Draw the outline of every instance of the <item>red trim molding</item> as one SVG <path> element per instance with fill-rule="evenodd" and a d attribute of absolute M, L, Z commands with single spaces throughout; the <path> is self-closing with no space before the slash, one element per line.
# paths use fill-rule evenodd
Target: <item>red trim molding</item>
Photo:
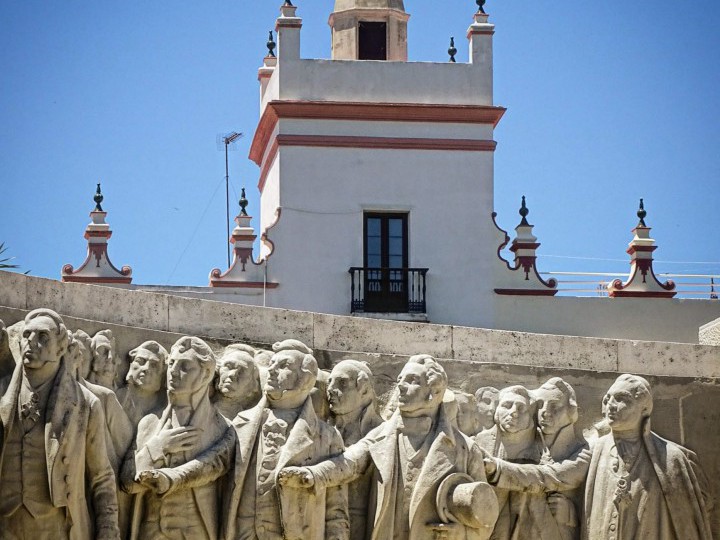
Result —
<path fill-rule="evenodd" d="M 210 287 L 217 288 L 237 288 L 260 289 L 265 288 L 270 289 L 274 289 L 278 287 L 280 283 L 274 282 L 243 282 L 221 281 L 211 281 Z"/>
<path fill-rule="evenodd" d="M 616 291 L 609 292 L 609 297 L 614 298 L 620 298 L 624 297 L 629 298 L 673 298 L 676 294 L 676 292 L 669 292 L 655 291 L 651 292 L 633 291 L 627 291 L 620 290 Z"/>
<path fill-rule="evenodd" d="M 270 168 L 276 159 L 279 148 L 277 137 L 273 143 L 267 156 L 262 166 L 258 184 L 258 189 L 262 194 L 269 172 Z"/>
<path fill-rule="evenodd" d="M 334 148 L 396 149 L 427 150 L 485 151 L 494 151 L 497 145 L 496 141 L 486 140 L 460 139 L 403 138 L 388 137 L 342 136 L 311 135 L 277 135 L 277 142 L 281 146 L 329 147 Z"/>
<path fill-rule="evenodd" d="M 131 284 L 132 281 L 132 277 L 124 278 L 102 277 L 88 277 L 68 275 L 64 275 L 60 278 L 62 282 L 82 283 L 101 284 Z"/>
<path fill-rule="evenodd" d="M 476 105 L 457 105 L 423 104 L 335 102 L 305 101 L 272 101 L 266 105 L 258 125 L 250 151 L 250 157 L 259 167 L 276 125 L 280 118 L 337 120 L 416 122 L 482 124 L 496 126 L 506 111 L 504 107 Z"/>
<path fill-rule="evenodd" d="M 518 296 L 555 296 L 558 291 L 557 289 L 551 290 L 544 290 L 522 289 L 494 289 L 494 292 L 499 295 Z"/>

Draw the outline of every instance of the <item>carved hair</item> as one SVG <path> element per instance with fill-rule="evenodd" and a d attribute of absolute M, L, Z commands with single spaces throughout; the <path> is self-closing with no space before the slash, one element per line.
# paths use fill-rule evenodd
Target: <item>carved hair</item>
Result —
<path fill-rule="evenodd" d="M 335 367 L 336 368 L 340 366 L 346 366 L 355 371 L 356 377 L 356 386 L 358 387 L 363 386 L 367 388 L 370 396 L 375 397 L 375 394 L 373 382 L 373 375 L 367 363 L 353 359 L 345 359 L 338 363 Z"/>
<path fill-rule="evenodd" d="M 443 367 L 430 355 L 424 354 L 411 356 L 406 364 L 414 363 L 424 366 L 426 370 L 427 381 L 433 395 L 436 396 L 442 396 L 447 388 L 448 384 L 448 377 Z"/>
<path fill-rule="evenodd" d="M 40 308 L 32 311 L 27 314 L 24 320 L 25 324 L 34 319 L 41 317 L 45 317 L 51 319 L 55 325 L 56 331 L 57 343 L 62 355 L 67 351 L 68 345 L 68 332 L 61 316 L 54 311 L 46 308 Z"/>
<path fill-rule="evenodd" d="M 569 413 L 572 423 L 576 422 L 578 418 L 578 407 L 576 394 L 571 385 L 559 377 L 553 377 L 540 386 L 540 387 L 536 392 L 540 390 L 558 390 L 563 394 L 567 401 L 570 410 Z"/>
<path fill-rule="evenodd" d="M 485 394 L 491 394 L 493 399 L 495 403 L 497 403 L 499 394 L 499 390 L 497 388 L 489 386 L 485 386 L 480 388 L 474 393 L 477 402 L 478 400 L 479 403 Z"/>
<path fill-rule="evenodd" d="M 498 396 L 498 402 L 501 395 L 512 394 L 518 395 L 522 397 L 528 401 L 528 406 L 531 407 L 535 406 L 536 402 L 534 397 L 527 388 L 521 385 L 513 385 L 500 390 Z"/>
<path fill-rule="evenodd" d="M 110 351 L 109 358 L 111 361 L 114 359 L 115 347 L 115 339 L 111 330 L 106 329 L 97 332 L 92 338 L 91 343 L 91 347 L 93 351 L 95 350 L 98 345 L 100 338 L 106 338 L 110 343 Z"/>
<path fill-rule="evenodd" d="M 313 388 L 318 376 L 318 365 L 316 360 L 313 355 L 313 351 L 303 343 L 297 340 L 292 339 L 289 339 L 273 344 L 272 348 L 275 353 L 285 352 L 296 353 L 293 358 L 300 359 L 301 357 L 300 371 L 306 375 L 309 375 L 308 389 Z"/>
<path fill-rule="evenodd" d="M 171 348 L 170 357 L 174 354 L 181 354 L 191 350 L 194 354 L 195 358 L 200 364 L 203 369 L 214 374 L 216 363 L 216 358 L 211 348 L 200 338 L 192 336 L 186 336 L 179 339 Z"/>
<path fill-rule="evenodd" d="M 157 357 L 162 365 L 167 362 L 168 352 L 162 345 L 155 341 L 150 340 L 143 343 L 128 353 L 132 363 L 140 351 L 148 351 Z"/>
<path fill-rule="evenodd" d="M 92 339 L 86 332 L 81 329 L 77 329 L 73 334 L 73 338 L 77 341 L 82 343 L 90 352 L 92 344 Z"/>
<path fill-rule="evenodd" d="M 254 349 L 246 345 L 240 344 L 233 344 L 225 348 L 221 357 L 217 360 L 216 367 L 216 373 L 219 373 L 220 368 L 229 360 L 235 358 L 239 358 L 246 362 L 252 378 L 259 383 L 260 379 L 259 370 L 254 358 Z"/>
<path fill-rule="evenodd" d="M 650 383 L 644 378 L 638 375 L 626 374 L 622 374 L 616 380 L 616 382 L 625 382 L 629 384 L 633 398 L 644 401 L 647 412 L 647 416 L 651 415 L 653 408 L 653 397 Z"/>
<path fill-rule="evenodd" d="M 246 353 L 252 357 L 258 352 L 255 348 L 249 345 L 241 343 L 234 343 L 236 344 L 231 344 L 226 347 L 223 352 L 222 356 L 226 356 L 232 352 L 242 352 Z"/>

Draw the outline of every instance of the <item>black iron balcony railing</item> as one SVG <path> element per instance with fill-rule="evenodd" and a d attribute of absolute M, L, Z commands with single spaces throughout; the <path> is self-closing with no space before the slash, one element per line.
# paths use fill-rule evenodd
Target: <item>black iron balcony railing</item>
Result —
<path fill-rule="evenodd" d="M 426 313 L 426 280 L 427 268 L 374 268 L 352 267 L 349 271 L 351 278 L 351 312 L 380 313 Z"/>

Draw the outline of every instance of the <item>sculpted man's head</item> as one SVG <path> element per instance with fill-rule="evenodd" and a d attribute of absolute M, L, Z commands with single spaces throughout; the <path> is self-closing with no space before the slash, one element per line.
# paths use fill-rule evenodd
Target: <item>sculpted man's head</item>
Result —
<path fill-rule="evenodd" d="M 431 355 L 417 355 L 411 357 L 403 368 L 397 379 L 398 399 L 398 406 L 402 416 L 414 416 L 429 415 L 435 412 L 441 403 L 448 384 L 448 378 L 442 366 Z"/>
<path fill-rule="evenodd" d="M 268 375 L 264 390 L 269 402 L 276 404 L 283 402 L 291 402 L 296 405 L 305 400 L 309 395 L 314 386 L 318 372 L 317 362 L 312 354 L 312 350 L 302 343 L 296 340 L 287 340 L 273 344 L 274 353 L 268 368 Z"/>
<path fill-rule="evenodd" d="M 91 370 L 88 380 L 93 383 L 109 388 L 113 387 L 116 372 L 115 359 L 115 340 L 111 330 L 103 330 L 96 333 L 93 337 L 91 343 L 92 357 L 93 357 Z"/>
<path fill-rule="evenodd" d="M 478 389 L 475 393 L 475 397 L 477 404 L 480 420 L 481 429 L 491 429 L 495 424 L 495 414 L 498 402 L 499 391 L 497 388 L 486 386 Z"/>
<path fill-rule="evenodd" d="M 545 435 L 554 435 L 563 428 L 576 422 L 578 418 L 578 409 L 576 395 L 574 389 L 560 377 L 553 377 L 533 392 L 538 408 L 538 426 Z"/>
<path fill-rule="evenodd" d="M 178 340 L 173 346 L 167 361 L 167 384 L 168 396 L 171 401 L 198 395 L 208 390 L 215 373 L 216 360 L 214 354 L 208 345 L 202 340 L 196 337 L 186 336 Z"/>
<path fill-rule="evenodd" d="M 648 381 L 642 377 L 634 375 L 625 374 L 618 377 L 604 397 L 602 405 L 603 414 L 613 432 L 621 433 L 640 430 L 644 420 L 651 415 L 653 407 L 653 400 L 651 387 Z"/>
<path fill-rule="evenodd" d="M 31 311 L 25 318 L 21 341 L 21 354 L 23 366 L 27 370 L 35 370 L 45 368 L 57 364 L 66 353 L 68 346 L 68 332 L 61 317 L 52 310 L 42 308 Z"/>
<path fill-rule="evenodd" d="M 457 426 L 460 431 L 469 436 L 475 436 L 482 428 L 481 423 L 481 419 L 476 400 L 474 395 L 468 393 L 455 391 L 455 399 L 458 408 L 457 417 Z"/>
<path fill-rule="evenodd" d="M 222 356 L 217 362 L 216 375 L 216 389 L 219 395 L 227 399 L 245 401 L 249 395 L 259 397 L 260 393 L 260 377 L 258 368 L 254 360 L 255 349 L 245 344 L 232 344 L 226 348 Z"/>
<path fill-rule="evenodd" d="M 535 404 L 534 400 L 527 389 L 519 385 L 505 388 L 499 391 L 498 404 L 495 415 L 495 422 L 498 426 L 500 430 L 509 433 L 517 433 L 534 427 L 534 418 Z"/>
<path fill-rule="evenodd" d="M 79 356 L 79 363 L 78 367 L 80 376 L 84 379 L 88 379 L 92 365 L 92 339 L 85 331 L 78 329 L 72 334 L 73 340 L 77 345 L 77 353 Z"/>
<path fill-rule="evenodd" d="M 166 349 L 156 341 L 146 341 L 136 348 L 130 351 L 129 356 L 131 361 L 126 378 L 128 385 L 143 393 L 157 393 L 163 387 L 166 371 L 166 365 L 168 358 L 168 353 Z"/>
<path fill-rule="evenodd" d="M 348 359 L 340 362 L 332 369 L 328 383 L 327 396 L 331 412 L 335 415 L 344 415 L 360 409 L 366 408 L 375 398 L 375 394 L 372 384 L 372 373 L 367 364 L 356 360 Z"/>

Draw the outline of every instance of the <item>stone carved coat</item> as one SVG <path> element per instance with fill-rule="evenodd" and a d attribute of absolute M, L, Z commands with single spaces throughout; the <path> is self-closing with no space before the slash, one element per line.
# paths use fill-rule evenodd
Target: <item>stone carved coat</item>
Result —
<path fill-rule="evenodd" d="M 304 490 L 278 486 L 279 504 L 283 530 L 286 538 L 309 540 L 349 540 L 349 528 L 347 504 L 347 491 L 344 486 L 327 489 Z M 225 527 L 221 539 L 228 540 L 247 537 L 249 531 L 237 531 L 238 506 L 254 505 L 254 501 L 243 500 L 243 490 L 245 483 L 255 481 L 254 473 L 249 468 L 261 429 L 265 409 L 269 404 L 264 396 L 254 408 L 239 413 L 233 422 L 237 434 L 238 444 L 235 461 L 235 468 L 226 491 Z M 288 466 L 307 466 L 341 453 L 343 449 L 343 442 L 337 430 L 317 418 L 312 401 L 309 397 L 305 402 L 284 446 L 281 450 L 276 473 Z"/>
<path fill-rule="evenodd" d="M 652 509 L 648 509 L 639 519 L 643 536 L 655 540 L 710 540 L 714 538 L 711 526 L 712 499 L 709 494 L 707 479 L 698 464 L 696 455 L 688 449 L 660 437 L 650 430 L 650 421 L 646 419 L 643 436 L 643 444 L 662 491 L 660 499 L 667 507 L 673 530 L 659 528 Z M 601 534 L 606 516 L 596 510 L 600 508 L 600 499 L 611 496 L 598 488 L 597 475 L 607 474 L 603 466 L 609 467 L 610 448 L 615 444 L 611 433 L 598 439 L 593 447 L 593 455 L 589 465 L 585 494 L 585 507 L 582 539 L 593 540 Z"/>
<path fill-rule="evenodd" d="M 170 477 L 171 487 L 161 498 L 171 495 L 178 490 L 191 489 L 198 514 L 200 515 L 208 538 L 217 539 L 221 525 L 220 517 L 221 507 L 220 503 L 222 482 L 217 480 L 230 470 L 234 454 L 236 441 L 235 432 L 226 420 L 205 397 L 193 414 L 190 425 L 203 429 L 203 435 L 195 447 L 185 453 L 186 461 L 183 465 L 167 468 L 166 457 L 152 456 L 145 445 L 147 441 L 159 431 L 170 427 L 171 406 L 167 407 L 160 416 L 151 413 L 145 416 L 139 424 L 135 443 L 128 453 L 122 468 L 121 479 L 123 490 L 135 494 L 136 500 L 132 520 L 130 540 L 137 540 L 143 508 L 142 497 L 155 495 L 147 494 L 142 486 L 134 480 L 140 471 L 161 470 Z"/>
<path fill-rule="evenodd" d="M 375 484 L 370 501 L 368 521 L 369 536 L 370 540 L 393 540 L 395 536 L 394 523 L 398 467 L 398 438 L 404 424 L 398 410 L 390 419 L 372 431 L 363 439 L 350 447 L 339 457 L 311 468 L 316 484 L 331 486 L 341 484 L 357 478 L 370 468 L 373 468 Z M 471 439 L 452 426 L 442 405 L 429 436 L 432 441 L 411 497 L 409 521 L 410 525 L 409 536 L 410 540 L 434 540 L 435 534 L 425 525 L 440 522 L 437 510 L 436 495 L 441 482 L 452 473 L 465 473 L 477 481 L 486 482 L 482 451 Z M 485 530 L 463 527 L 462 540 L 486 540 L 492 530 L 491 526 Z M 497 515 L 488 516 L 488 522 L 494 524 Z"/>
<path fill-rule="evenodd" d="M 116 479 L 108 458 L 105 440 L 105 423 L 101 402 L 72 377 L 61 360 L 61 366 L 48 399 L 45 432 L 46 464 L 49 475 L 50 498 L 56 508 L 65 507 L 72 524 L 69 534 L 70 540 L 119 540 L 117 491 Z M 5 433 L 10 433 L 11 425 L 17 418 L 18 403 L 23 374 L 22 364 L 18 364 L 11 378 L 0 380 L 0 472 L 5 450 Z M 92 518 L 88 503 L 92 504 L 93 513 Z"/>

